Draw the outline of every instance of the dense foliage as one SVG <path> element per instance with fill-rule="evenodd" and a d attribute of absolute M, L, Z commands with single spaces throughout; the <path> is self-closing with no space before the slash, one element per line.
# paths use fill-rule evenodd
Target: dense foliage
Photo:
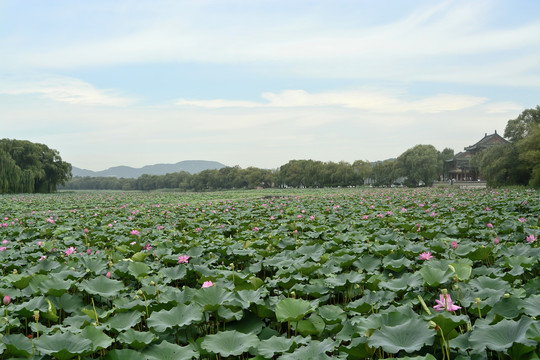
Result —
<path fill-rule="evenodd" d="M 487 149 L 480 153 L 475 160 L 479 167 L 483 177 L 487 179 L 490 186 L 514 185 L 529 185 L 535 187 L 540 187 L 540 105 L 533 109 L 526 109 L 515 119 L 509 120 L 505 129 L 504 136 L 510 140 L 510 144 L 500 145 Z"/>
<path fill-rule="evenodd" d="M 49 148 L 45 145 L 23 140 L 0 139 L 0 193 L 48 193 L 56 191 L 57 184 L 65 184 L 67 180 L 71 177 L 71 165 L 63 161 L 59 155 L 58 151 Z"/>
<path fill-rule="evenodd" d="M 407 151 L 402 157 L 407 157 L 408 161 L 397 163 L 391 160 L 373 165 L 367 161 L 357 160 L 351 164 L 344 161 L 338 163 L 309 160 L 292 160 L 275 170 L 262 169 L 251 167 L 244 169 L 237 166 L 218 169 L 207 170 L 192 175 L 186 172 L 172 173 L 164 175 L 143 175 L 136 179 L 132 179 L 108 177 L 81 177 L 72 179 L 61 189 L 70 190 L 142 190 L 173 189 L 187 191 L 198 191 L 240 189 L 252 189 L 292 187 L 299 188 L 349 187 L 369 184 L 389 186 L 393 184 L 401 177 L 410 175 L 410 186 L 418 186 L 420 180 L 426 180 L 429 185 L 443 174 L 444 154 L 453 153 L 449 148 L 440 153 L 431 146 L 421 145 Z M 408 156 L 413 149 L 413 156 Z M 419 146 L 421 151 L 416 151 Z M 424 154 L 426 148 L 428 153 Z"/>
<path fill-rule="evenodd" d="M 330 193 L 314 190 L 272 190 L 249 192 L 189 194 L 171 193 L 111 193 L 0 196 L 0 255 L 1 267 L 0 359 L 24 358 L 45 359 L 220 359 L 378 359 L 387 358 L 418 359 L 538 359 L 540 332 L 539 226 L 540 194 L 532 190 L 447 190 L 427 189 L 341 189 Z"/>

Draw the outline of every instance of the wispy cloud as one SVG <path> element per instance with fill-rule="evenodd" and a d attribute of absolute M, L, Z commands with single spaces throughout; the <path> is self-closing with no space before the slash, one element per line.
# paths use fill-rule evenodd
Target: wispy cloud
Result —
<path fill-rule="evenodd" d="M 0 84 L 0 94 L 9 95 L 36 95 L 50 100 L 77 105 L 124 106 L 134 103 L 135 99 L 121 96 L 114 90 L 99 89 L 90 84 L 79 79 L 55 76 L 44 78 L 40 80 L 4 81 Z"/>
<path fill-rule="evenodd" d="M 325 5 L 312 9 L 309 15 L 298 14 L 293 16 L 279 9 L 279 3 L 271 8 L 274 17 L 271 22 L 264 10 L 253 11 L 254 3 L 231 11 L 217 1 L 190 3 L 183 2 L 134 11 L 137 26 L 120 26 L 113 32 L 102 32 L 96 28 L 96 35 L 84 42 L 79 41 L 78 34 L 61 34 L 66 41 L 33 45 L 32 40 L 6 42 L 9 49 L 0 60 L 0 64 L 23 64 L 37 68 L 71 68 L 141 63 L 175 63 L 197 62 L 218 64 L 259 63 L 278 66 L 282 73 L 299 72 L 312 77 L 395 78 L 399 76 L 415 80 L 424 78 L 425 74 L 449 78 L 448 72 L 460 57 L 459 70 L 452 74 L 462 80 L 458 73 L 465 72 L 467 81 L 481 83 L 526 82 L 526 74 L 540 66 L 521 67 L 518 75 L 505 64 L 527 56 L 538 56 L 540 45 L 540 20 L 498 27 L 489 14 L 494 1 L 444 1 L 411 7 L 400 16 L 377 23 L 339 21 L 324 14 Z M 496 63 L 499 76 L 488 77 L 483 69 L 486 55 Z M 214 8 L 220 4 L 224 13 L 218 16 Z M 142 22 L 143 14 L 149 19 Z M 105 22 L 114 20 L 105 18 Z"/>
<path fill-rule="evenodd" d="M 441 94 L 416 100 L 408 100 L 390 94 L 364 91 L 350 91 L 309 93 L 303 90 L 287 90 L 280 93 L 267 92 L 262 94 L 262 98 L 267 102 L 237 101 L 231 101 L 222 99 L 208 100 L 195 100 L 181 99 L 175 103 L 180 106 L 193 106 L 207 108 L 226 108 L 235 107 L 244 108 L 267 107 L 285 107 L 289 108 L 296 107 L 323 107 L 334 106 L 365 110 L 374 112 L 389 113 L 415 112 L 424 113 L 436 113 L 459 110 L 475 106 L 486 102 L 487 98 L 471 96 L 448 94 Z"/>

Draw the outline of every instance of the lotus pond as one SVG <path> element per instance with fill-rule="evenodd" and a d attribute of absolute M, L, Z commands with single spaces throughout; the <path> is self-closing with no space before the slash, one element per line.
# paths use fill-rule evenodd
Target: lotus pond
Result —
<path fill-rule="evenodd" d="M 528 189 L 466 190 L 448 189 L 363 189 L 232 192 L 197 194 L 175 193 L 61 193 L 53 195 L 0 195 L 0 297 L 0 359 L 285 359 L 538 359 L 540 335 L 539 223 L 540 194 Z"/>

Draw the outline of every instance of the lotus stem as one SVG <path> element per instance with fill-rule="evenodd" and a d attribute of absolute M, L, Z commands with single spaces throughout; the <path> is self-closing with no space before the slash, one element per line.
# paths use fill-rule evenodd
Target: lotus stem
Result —
<path fill-rule="evenodd" d="M 92 304 L 95 317 L 97 326 L 99 326 L 99 320 L 95 306 L 94 301 L 94 300 L 92 297 L 91 300 Z"/>

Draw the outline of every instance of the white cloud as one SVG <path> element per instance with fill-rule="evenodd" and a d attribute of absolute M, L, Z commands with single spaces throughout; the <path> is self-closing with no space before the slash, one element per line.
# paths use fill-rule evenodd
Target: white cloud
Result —
<path fill-rule="evenodd" d="M 36 95 L 50 100 L 77 105 L 120 106 L 125 106 L 134 103 L 135 100 L 116 94 L 116 91 L 99 89 L 88 83 L 81 80 L 72 78 L 55 76 L 44 78 L 40 80 L 3 81 L 0 87 L 0 94 L 7 95 Z"/>
<path fill-rule="evenodd" d="M 222 99 L 210 100 L 191 100 L 181 99 L 175 103 L 180 106 L 193 106 L 205 108 L 248 108 L 265 107 L 270 108 L 275 107 L 279 108 L 308 107 L 323 107 L 334 106 L 365 110 L 373 112 L 390 113 L 401 113 L 409 111 L 423 113 L 438 113 L 448 111 L 454 111 L 472 107 L 483 103 L 488 99 L 480 97 L 448 94 L 440 94 L 417 100 L 410 100 L 404 99 L 394 94 L 363 91 L 324 92 L 311 94 L 303 90 L 287 90 L 277 94 L 270 92 L 263 93 L 262 97 L 267 102 L 237 101 L 231 101 Z"/>
<path fill-rule="evenodd" d="M 489 14 L 498 5 L 491 1 L 444 1 L 426 6 L 418 5 L 402 15 L 378 24 L 367 23 L 363 21 L 341 23 L 324 13 L 325 5 L 310 8 L 310 14 L 297 13 L 293 16 L 279 7 L 282 3 L 271 6 L 273 18 L 252 4 L 228 11 L 225 5 L 210 1 L 193 3 L 179 2 L 135 10 L 128 18 L 137 27 L 124 25 L 128 21 L 111 17 L 104 18 L 106 32 L 95 29 L 95 35 L 81 42 L 77 32 L 62 35 L 62 42 L 46 39 L 40 44 L 28 39 L 40 38 L 38 33 L 20 41 L 5 41 L 6 49 L 0 62 L 5 67 L 25 65 L 37 68 L 71 68 L 122 64 L 191 62 L 221 64 L 260 63 L 278 67 L 280 72 L 303 74 L 310 77 L 385 78 L 425 79 L 425 74 L 436 77 L 464 80 L 475 83 L 506 83 L 531 84 L 527 77 L 539 64 L 516 68 L 505 66 L 508 61 L 516 61 L 529 56 L 538 57 L 540 45 L 540 21 L 501 26 Z M 494 63 L 495 69 L 485 69 L 486 62 Z M 215 6 L 219 6 L 224 13 L 217 14 Z M 456 71 L 448 72 L 455 65 Z M 111 25 L 119 21 L 118 27 Z M 355 10 L 362 10 L 361 4 Z"/>

